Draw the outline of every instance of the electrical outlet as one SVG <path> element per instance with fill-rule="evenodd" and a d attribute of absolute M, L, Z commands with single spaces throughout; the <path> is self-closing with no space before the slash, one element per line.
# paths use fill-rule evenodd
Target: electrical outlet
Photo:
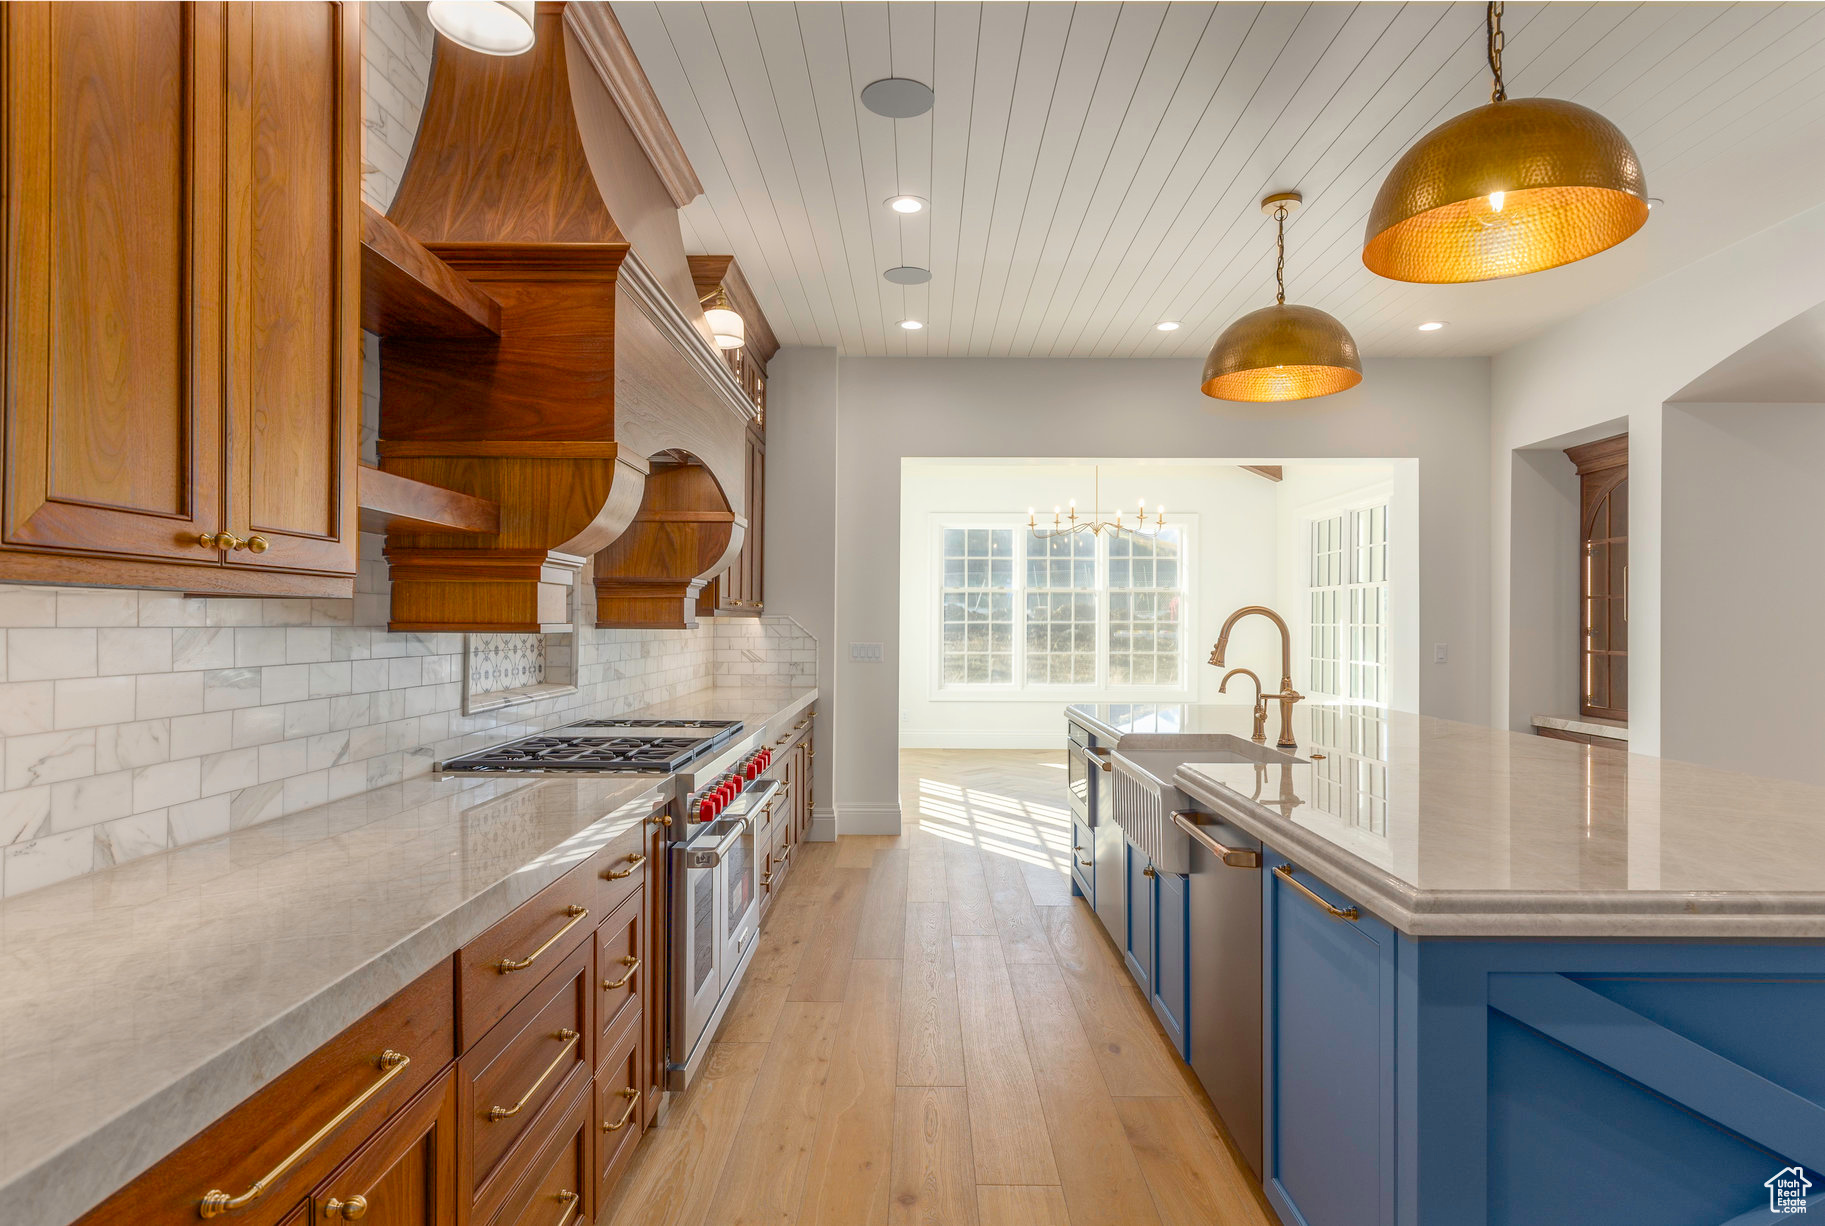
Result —
<path fill-rule="evenodd" d="M 854 662 L 871 662 L 878 663 L 884 661 L 884 645 L 880 643 L 871 643 L 851 642 L 850 647 L 850 659 Z"/>
<path fill-rule="evenodd" d="M 1434 663 L 1442 664 L 1447 662 L 1448 658 L 1448 648 L 1446 643 L 1435 643 L 1433 650 L 1433 659 Z"/>

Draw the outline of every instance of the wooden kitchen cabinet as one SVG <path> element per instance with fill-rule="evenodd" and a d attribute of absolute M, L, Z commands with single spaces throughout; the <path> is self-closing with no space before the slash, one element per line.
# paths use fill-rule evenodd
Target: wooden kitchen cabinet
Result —
<path fill-rule="evenodd" d="M 749 425 L 746 437 L 747 525 L 739 554 L 706 591 L 710 612 L 720 616 L 760 617 L 764 611 L 765 436 L 759 424 Z"/>
<path fill-rule="evenodd" d="M 312 1198 L 312 1221 L 333 1223 L 360 1219 L 370 1226 L 457 1226 L 458 1104 L 454 1072 L 447 1071 L 389 1123 L 386 1128 L 317 1189 Z"/>
<path fill-rule="evenodd" d="M 0 470 L 0 579 L 162 587 L 222 594 L 350 595 L 356 562 L 355 454 L 359 415 L 358 257 L 360 21 L 357 7 L 333 3 L 65 4 L 23 2 L 4 5 L 6 243 L 4 455 Z"/>

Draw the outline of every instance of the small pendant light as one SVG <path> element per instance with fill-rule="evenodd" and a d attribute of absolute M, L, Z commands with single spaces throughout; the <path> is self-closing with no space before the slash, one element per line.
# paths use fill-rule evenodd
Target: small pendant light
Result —
<path fill-rule="evenodd" d="M 745 342 L 745 325 L 743 319 L 731 306 L 726 292 L 719 287 L 711 306 L 705 312 L 705 319 L 711 330 L 713 342 L 718 349 L 727 350 L 741 348 Z"/>
<path fill-rule="evenodd" d="M 426 15 L 435 29 L 456 44 L 479 53 L 500 56 L 520 55 L 534 46 L 534 0 L 431 0 L 427 7 Z"/>
<path fill-rule="evenodd" d="M 1361 365 L 1356 343 L 1346 328 L 1334 317 L 1316 308 L 1286 304 L 1284 279 L 1285 219 L 1303 200 L 1298 192 L 1270 194 L 1261 204 L 1262 211 L 1275 217 L 1277 229 L 1276 304 L 1244 315 L 1223 331 L 1210 351 L 1203 370 L 1201 390 L 1212 398 L 1250 402 L 1276 402 L 1314 398 L 1345 390 L 1361 382 Z"/>
<path fill-rule="evenodd" d="M 1502 0 L 1487 4 L 1488 60 L 1494 80 L 1490 103 L 1451 119 L 1422 137 L 1398 162 L 1382 184 L 1370 213 L 1362 255 L 1365 266 L 1378 275 L 1400 281 L 1426 283 L 1472 282 L 1526 274 L 1574 262 L 1622 242 L 1638 230 L 1648 217 L 1648 200 L 1640 160 L 1622 131 L 1596 111 L 1568 101 L 1540 98 L 1508 100 L 1502 76 Z"/>

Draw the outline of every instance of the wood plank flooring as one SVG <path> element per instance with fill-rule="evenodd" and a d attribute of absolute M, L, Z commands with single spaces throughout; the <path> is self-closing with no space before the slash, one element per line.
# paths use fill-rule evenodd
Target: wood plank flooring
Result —
<path fill-rule="evenodd" d="M 599 1223 L 616 1226 L 1270 1226 L 1247 1174 L 1224 1144 L 1205 1097 L 1170 1046 L 1095 918 L 1069 886 L 1070 829 L 1061 753 L 1030 751 L 904 751 L 900 759 L 904 833 L 806 845 L 764 927 L 753 962 L 698 1081 L 674 1103 L 665 1124 L 650 1131 Z"/>

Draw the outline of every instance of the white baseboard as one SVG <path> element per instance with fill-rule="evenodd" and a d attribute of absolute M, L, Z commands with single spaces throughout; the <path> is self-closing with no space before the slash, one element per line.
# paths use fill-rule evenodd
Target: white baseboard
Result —
<path fill-rule="evenodd" d="M 897 803 L 849 804 L 841 805 L 836 814 L 836 830 L 843 835 L 897 835 L 901 833 L 902 821 L 901 805 Z"/>
<path fill-rule="evenodd" d="M 834 809 L 814 809 L 807 837 L 810 842 L 834 842 L 837 834 L 837 819 Z"/>
<path fill-rule="evenodd" d="M 910 749 L 1064 749 L 1067 737 L 1062 711 L 1057 727 L 1046 731 L 963 731 L 948 729 L 901 729 L 899 736 L 899 747 Z"/>

